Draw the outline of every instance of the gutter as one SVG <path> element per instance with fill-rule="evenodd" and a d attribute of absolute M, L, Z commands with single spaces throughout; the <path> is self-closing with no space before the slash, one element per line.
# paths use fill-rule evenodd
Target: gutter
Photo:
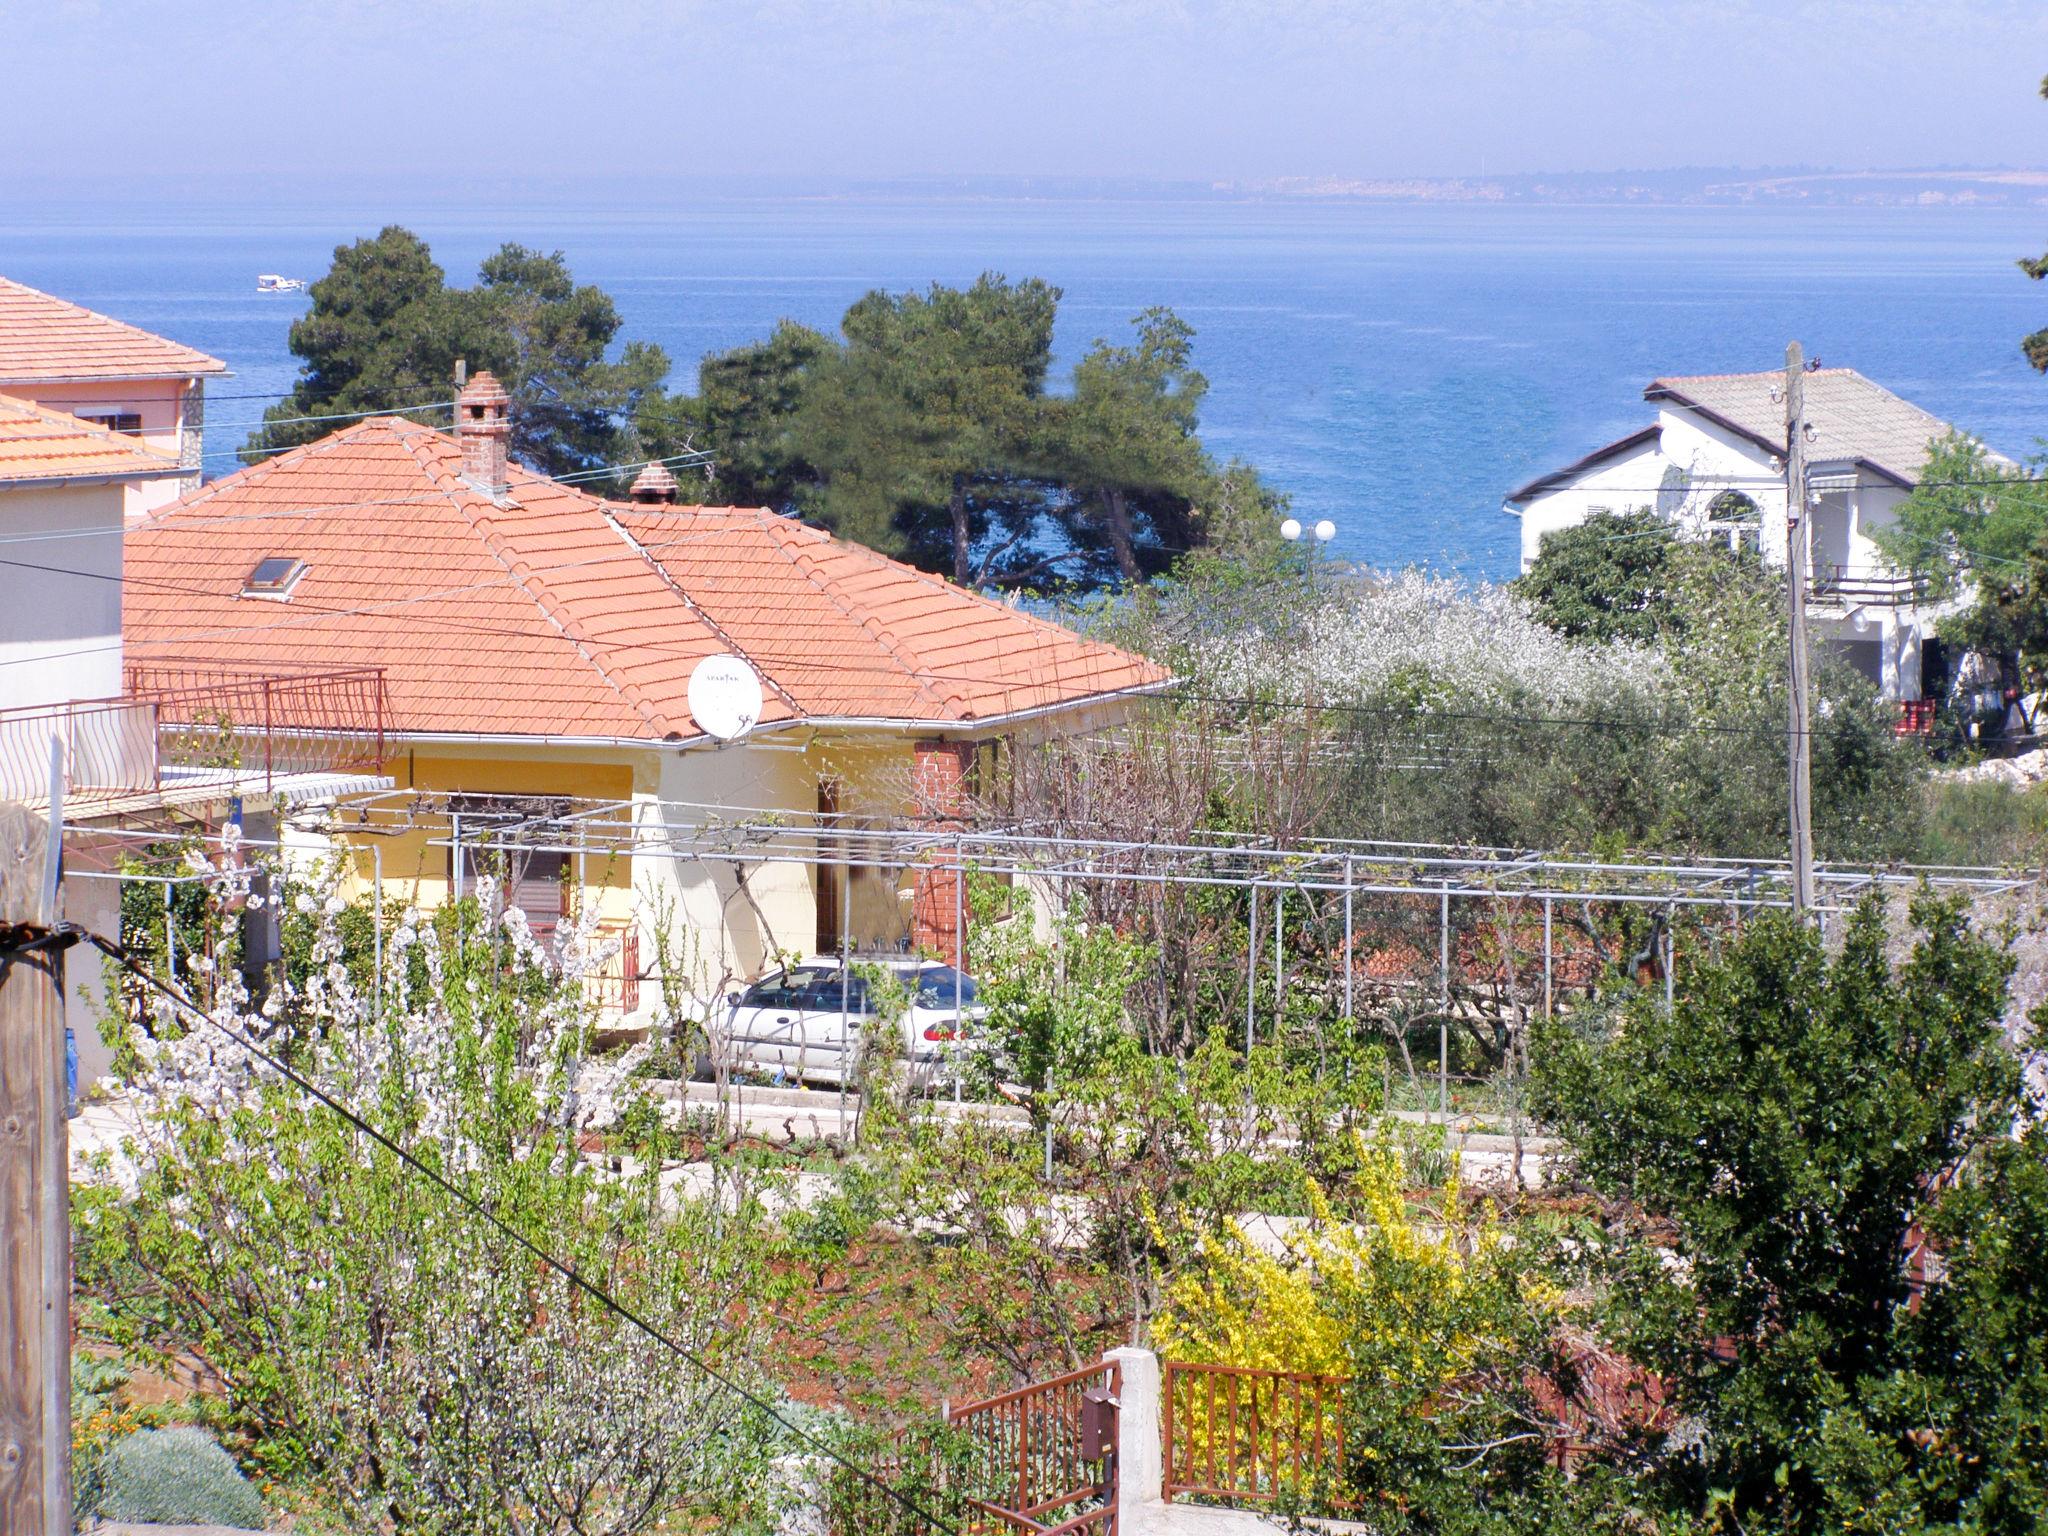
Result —
<path fill-rule="evenodd" d="M 142 470 L 19 478 L 0 477 L 0 491 L 54 488 L 68 486 L 122 483 L 180 478 L 193 472 L 180 464 Z"/>
<path fill-rule="evenodd" d="M 26 388 L 49 384 L 146 383 L 179 381 L 188 384 L 210 378 L 229 378 L 237 376 L 223 363 L 214 360 L 218 366 L 211 369 L 187 370 L 170 369 L 150 372 L 112 374 L 98 373 L 79 375 L 41 373 L 32 375 L 0 377 L 0 388 Z"/>
<path fill-rule="evenodd" d="M 637 750 L 716 748 L 794 730 L 815 731 L 826 729 L 861 730 L 929 736 L 969 734 L 1074 710 L 1091 704 L 1158 695 L 1179 685 L 1179 679 L 1171 679 L 973 720 L 925 720 L 881 717 L 803 716 L 759 725 L 730 743 L 703 733 L 678 740 L 643 737 L 535 735 L 530 734 L 385 731 L 386 742 L 414 744 L 536 746 Z"/>

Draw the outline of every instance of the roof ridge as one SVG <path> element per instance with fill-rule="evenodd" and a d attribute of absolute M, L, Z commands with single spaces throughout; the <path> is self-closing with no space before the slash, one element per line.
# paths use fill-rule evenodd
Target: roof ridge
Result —
<path fill-rule="evenodd" d="M 503 566 L 545 619 L 561 633 L 600 677 L 650 726 L 665 734 L 673 725 L 631 681 L 616 677 L 595 652 L 603 644 L 589 634 L 525 559 L 509 549 L 503 536 L 478 509 L 476 503 L 486 503 L 493 512 L 501 509 L 439 464 L 421 455 L 422 446 L 460 448 L 453 437 L 431 428 L 422 428 L 427 443 L 417 434 L 405 434 L 399 441 L 478 537 L 491 557 Z M 590 501 L 569 488 L 556 486 L 579 500 Z"/>
<path fill-rule="evenodd" d="M 226 492 L 261 483 L 284 469 L 353 440 L 366 429 L 382 426 L 395 418 L 379 416 L 353 423 L 310 442 L 293 445 L 267 458 L 242 466 L 147 514 L 143 522 L 157 522 L 193 508 Z"/>
<path fill-rule="evenodd" d="M 757 676 L 780 696 L 797 716 L 808 718 L 810 714 L 787 687 L 735 640 L 728 630 L 711 616 L 682 585 L 666 567 L 617 517 L 611 503 L 600 503 L 601 515 L 619 537 L 677 597 L 697 620 L 734 654 L 746 660 Z"/>
<path fill-rule="evenodd" d="M 859 608 L 837 591 L 818 569 L 814 555 L 792 543 L 792 530 L 796 537 L 815 534 L 815 539 L 804 539 L 805 544 L 821 542 L 843 554 L 859 554 L 923 578 L 927 574 L 849 540 L 834 540 L 830 535 L 777 516 L 765 509 L 754 509 L 773 545 L 839 612 L 876 640 L 916 686 L 919 695 L 941 708 L 963 710 L 968 703 L 964 688 L 940 688 L 938 679 L 916 663 L 915 654 L 889 626 L 863 606 Z M 941 584 L 954 594 L 965 594 L 967 589 Z"/>

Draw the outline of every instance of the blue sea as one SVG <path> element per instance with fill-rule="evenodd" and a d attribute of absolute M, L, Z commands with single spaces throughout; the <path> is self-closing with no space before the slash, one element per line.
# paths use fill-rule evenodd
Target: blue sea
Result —
<path fill-rule="evenodd" d="M 209 392 L 209 467 L 229 471 L 234 447 L 295 372 L 285 339 L 304 297 L 256 294 L 259 271 L 317 278 L 339 243 L 399 221 L 426 236 L 453 280 L 470 281 L 480 258 L 507 239 L 565 252 L 576 274 L 615 295 L 629 335 L 661 344 L 686 388 L 701 355 L 764 336 L 781 316 L 828 328 L 863 291 L 968 281 L 986 269 L 1061 286 L 1057 369 L 1151 304 L 1170 305 L 1197 328 L 1197 362 L 1212 382 L 1202 430 L 1213 452 L 1254 462 L 1306 520 L 1333 520 L 1337 554 L 1387 568 L 1411 564 L 1498 578 L 1516 569 L 1516 529 L 1499 504 L 1512 486 L 1647 421 L 1641 389 L 1657 374 L 1773 368 L 1794 336 L 1826 364 L 1854 367 L 2012 454 L 2031 454 L 2048 424 L 2048 385 L 2020 359 L 2018 338 L 2048 322 L 2048 287 L 2027 282 L 2014 259 L 2048 245 L 2048 209 L 1350 204 L 1189 199 L 1067 200 L 926 195 L 572 196 L 271 200 L 217 195 L 156 202 L 8 197 L 0 207 L 0 272 L 219 355 L 235 373 Z"/>

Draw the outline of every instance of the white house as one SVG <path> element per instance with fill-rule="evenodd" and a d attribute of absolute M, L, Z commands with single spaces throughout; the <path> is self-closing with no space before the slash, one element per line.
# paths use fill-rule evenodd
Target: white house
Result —
<path fill-rule="evenodd" d="M 125 515 L 135 519 L 197 487 L 200 481 L 205 380 L 228 373 L 225 363 L 196 350 L 0 276 L 0 392 L 73 416 L 104 430 L 141 441 L 150 450 L 170 457 L 183 474 L 131 483 L 125 496 Z"/>
<path fill-rule="evenodd" d="M 1784 375 L 1776 371 L 1659 378 L 1644 393 L 1657 412 L 1654 423 L 1514 490 L 1504 508 L 1522 521 L 1522 569 L 1537 559 L 1545 535 L 1603 513 L 1649 508 L 1692 536 L 1747 542 L 1773 564 L 1784 565 L 1787 545 Z M 1814 636 L 1838 646 L 1893 699 L 1922 697 L 1923 651 L 1935 618 L 1910 577 L 1884 558 L 1870 536 L 1893 519 L 1896 509 L 1916 485 L 1932 442 L 1953 430 L 1948 424 L 1848 368 L 1810 370 L 1805 379 L 1811 514 L 1809 521 L 1810 615 Z"/>

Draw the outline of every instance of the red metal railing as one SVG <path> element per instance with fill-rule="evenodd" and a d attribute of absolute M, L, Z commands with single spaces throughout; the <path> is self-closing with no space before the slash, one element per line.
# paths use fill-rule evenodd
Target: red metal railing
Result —
<path fill-rule="evenodd" d="M 1121 1386 L 1120 1366 L 1109 1361 L 950 1411 L 943 1425 L 916 1426 L 901 1433 L 883 1453 L 866 1459 L 866 1468 L 883 1487 L 840 1468 L 827 1485 L 827 1527 L 832 1536 L 937 1536 L 938 1522 L 980 1536 L 1026 1533 L 1030 1536 L 1116 1536 L 1117 1491 L 1113 1407 L 1107 1420 L 1107 1458 L 1089 1460 L 1085 1420 L 1087 1394 L 1101 1388 L 1113 1399 Z"/>
<path fill-rule="evenodd" d="M 600 925 L 597 935 L 600 941 L 615 938 L 619 941 L 615 952 L 598 970 L 587 976 L 584 983 L 586 995 L 593 1004 L 604 1011 L 630 1015 L 639 1008 L 641 982 L 638 931 L 629 924 Z"/>
<path fill-rule="evenodd" d="M 130 663 L 124 695 L 0 712 L 0 798 L 39 802 L 48 795 L 51 739 L 59 741 L 69 800 L 86 804 L 162 793 L 175 779 L 200 785 L 213 778 L 236 792 L 269 791 L 283 774 L 376 769 L 385 759 L 385 691 L 381 668 L 280 676 L 208 670 L 179 663 Z"/>
<path fill-rule="evenodd" d="M 1219 1365 L 1165 1362 L 1163 1386 L 1164 1495 L 1169 1500 L 1181 1494 L 1237 1501 L 1269 1502 L 1292 1496 L 1342 1503 L 1329 1497 L 1343 1474 L 1343 1378 Z"/>
<path fill-rule="evenodd" d="M 292 674 L 239 671 L 204 662 L 157 659 L 129 662 L 123 671 L 127 696 L 155 705 L 162 758 L 168 766 L 190 772 L 215 771 L 244 780 L 259 776 L 266 791 L 279 775 L 373 769 L 384 763 L 387 700 L 381 667 Z"/>
<path fill-rule="evenodd" d="M 1120 1366 L 1108 1361 L 950 1411 L 947 1422 L 970 1441 L 967 1468 L 971 1496 L 990 1513 L 1032 1522 L 1103 1494 L 1106 1483 L 1099 1464 L 1084 1458 L 1083 1411 L 1087 1392 L 1101 1387 L 1114 1397 L 1121 1386 Z M 1098 1524 L 1106 1512 L 1110 1523 L 1099 1525 L 1105 1531 L 1113 1529 L 1113 1512 L 1097 1509 L 1056 1525 L 1019 1525 L 1019 1529 L 1075 1531 Z"/>
<path fill-rule="evenodd" d="M 1933 734 L 1939 701 L 1929 698 L 1900 701 L 1899 714 L 1894 733 L 1902 737 Z"/>

